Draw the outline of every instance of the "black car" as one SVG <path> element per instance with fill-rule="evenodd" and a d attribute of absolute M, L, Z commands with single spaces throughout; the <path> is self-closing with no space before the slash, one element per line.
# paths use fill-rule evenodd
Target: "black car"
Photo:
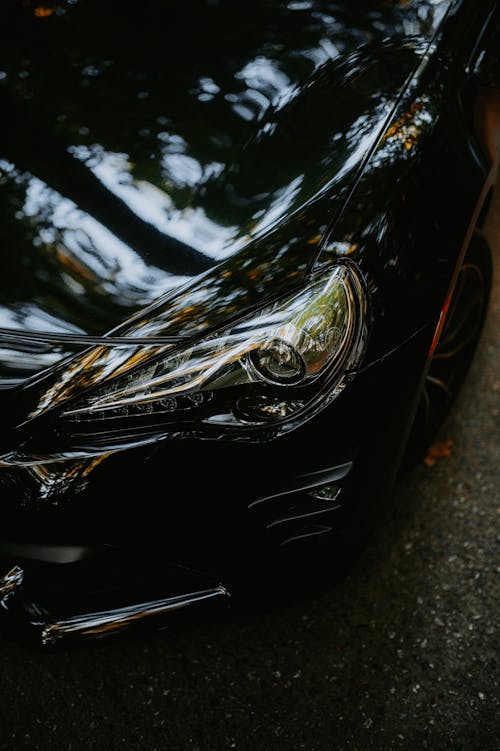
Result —
<path fill-rule="evenodd" d="M 483 324 L 491 282 L 491 256 L 481 232 L 496 178 L 500 125 L 497 3 L 488 0 L 326 1 L 145 0 L 134 8 L 97 0 L 3 1 L 0 55 L 0 222 L 2 246 L 0 261 L 0 492 L 1 496 L 0 603 L 6 624 L 49 645 L 68 638 L 106 635 L 133 624 L 159 621 L 192 605 L 226 603 L 229 594 L 293 588 L 337 572 L 366 539 L 401 466 L 418 461 L 431 441 L 463 379 Z"/>

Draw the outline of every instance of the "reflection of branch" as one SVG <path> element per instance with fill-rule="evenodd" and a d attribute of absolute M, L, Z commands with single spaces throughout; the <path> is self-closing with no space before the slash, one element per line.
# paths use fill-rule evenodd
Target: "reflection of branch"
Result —
<path fill-rule="evenodd" d="M 0 155 L 12 162 L 19 168 L 33 174 L 59 193 L 72 201 L 83 211 L 92 216 L 148 262 L 174 274 L 196 275 L 213 264 L 208 257 L 184 243 L 162 233 L 151 224 L 141 219 L 120 199 L 104 186 L 90 170 L 67 151 L 64 144 L 57 139 L 48 128 L 31 116 L 27 108 L 8 93 L 4 87 L 0 85 L 0 108 L 3 114 L 0 123 Z"/>

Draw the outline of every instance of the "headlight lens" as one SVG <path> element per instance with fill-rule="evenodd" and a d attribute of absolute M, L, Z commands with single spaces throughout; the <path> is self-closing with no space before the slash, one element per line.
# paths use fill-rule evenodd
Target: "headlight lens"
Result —
<path fill-rule="evenodd" d="M 367 295 L 355 264 L 344 263 L 312 276 L 306 286 L 274 302 L 203 339 L 169 346 L 156 344 L 138 345 L 125 349 L 108 346 L 89 350 L 60 374 L 59 380 L 43 394 L 35 411 L 24 425 L 24 436 L 17 450 L 1 458 L 4 464 L 33 464 L 70 458 L 98 455 L 167 438 L 202 438 L 264 441 L 296 428 L 322 409 L 343 390 L 363 357 L 367 339 Z"/>
<path fill-rule="evenodd" d="M 235 426 L 240 429 L 237 437 L 245 437 L 245 429 L 273 424 L 282 428 L 293 427 L 293 417 L 300 417 L 302 421 L 337 394 L 345 384 L 349 371 L 360 362 L 366 339 L 366 300 L 363 286 L 356 270 L 350 265 L 339 265 L 325 273 L 314 276 L 306 287 L 268 306 L 228 328 L 202 340 L 157 356 L 127 374 L 108 379 L 105 383 L 66 405 L 62 418 L 73 422 L 74 427 L 113 420 L 115 429 L 121 417 L 124 428 L 129 429 L 142 417 L 141 428 L 149 425 L 157 430 L 173 424 L 194 433 L 204 432 L 209 438 L 217 425 L 234 433 Z"/>
<path fill-rule="evenodd" d="M 290 385 L 296 383 L 300 383 L 303 379 L 305 372 L 305 363 L 300 353 L 284 340 L 274 339 L 254 350 L 250 354 L 251 361 L 257 371 L 266 381 L 279 385 Z"/>

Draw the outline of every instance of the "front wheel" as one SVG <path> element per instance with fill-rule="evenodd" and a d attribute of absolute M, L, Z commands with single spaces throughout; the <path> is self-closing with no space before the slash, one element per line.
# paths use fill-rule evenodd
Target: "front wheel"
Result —
<path fill-rule="evenodd" d="M 479 341 L 487 311 L 492 282 L 492 257 L 488 244 L 480 234 L 476 233 L 473 238 L 463 261 L 449 305 L 445 322 L 437 343 L 432 354 L 414 422 L 407 445 L 403 467 L 407 468 L 413 466 L 422 459 L 448 414 L 450 409 L 462 386 Z"/>

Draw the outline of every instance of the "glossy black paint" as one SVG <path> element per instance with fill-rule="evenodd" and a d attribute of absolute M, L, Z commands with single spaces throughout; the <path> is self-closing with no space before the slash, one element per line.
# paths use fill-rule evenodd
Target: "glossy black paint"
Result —
<path fill-rule="evenodd" d="M 0 154 L 0 229 L 3 251 L 0 261 L 0 405 L 4 414 L 0 447 L 0 480 L 6 536 L 45 540 L 119 542 L 132 539 L 138 549 L 159 540 L 168 557 L 223 571 L 228 560 L 256 561 L 256 551 L 276 543 L 263 531 L 286 507 L 257 517 L 246 510 L 256 499 L 277 493 L 297 476 L 353 463 L 343 489 L 343 516 L 319 523 L 317 545 L 341 546 L 346 527 L 368 525 L 397 469 L 438 317 L 469 235 L 496 178 L 489 107 L 491 86 L 496 80 L 494 2 L 457 1 L 256 3 L 142 3 L 140 12 L 118 14 L 95 0 L 43 5 L 6 0 L 0 42 Z M 179 430 L 169 435 L 158 429 L 162 441 L 109 454 L 113 442 L 107 436 L 100 449 L 78 456 L 59 425 L 57 411 L 70 399 L 101 382 L 120 363 L 126 369 L 180 341 L 201 337 L 303 284 L 315 270 L 340 262 L 358 264 L 370 295 L 370 337 L 365 358 L 352 382 L 328 409 L 290 435 L 245 446 L 232 441 L 200 441 Z M 300 520 L 277 543 L 300 537 Z M 167 505 L 168 526 L 156 522 Z"/>

